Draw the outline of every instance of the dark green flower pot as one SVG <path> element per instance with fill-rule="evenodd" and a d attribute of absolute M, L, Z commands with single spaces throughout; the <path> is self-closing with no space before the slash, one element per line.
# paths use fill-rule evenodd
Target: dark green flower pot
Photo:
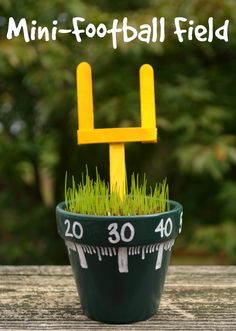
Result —
<path fill-rule="evenodd" d="M 147 319 L 156 313 L 159 305 L 174 240 L 181 231 L 182 225 L 182 207 L 178 202 L 170 201 L 170 211 L 152 215 L 120 217 L 116 216 L 91 216 L 72 213 L 64 210 L 64 203 L 60 203 L 56 209 L 58 232 L 65 241 L 84 313 L 91 319 L 109 323 L 129 323 Z"/>

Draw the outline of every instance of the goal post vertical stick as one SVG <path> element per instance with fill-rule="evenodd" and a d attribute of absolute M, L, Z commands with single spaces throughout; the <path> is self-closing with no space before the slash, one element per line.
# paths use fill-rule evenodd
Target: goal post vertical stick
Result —
<path fill-rule="evenodd" d="M 141 120 L 141 127 L 144 128 L 155 128 L 157 131 L 156 126 L 156 119 L 155 100 L 154 79 L 154 72 L 152 66 L 148 65 L 149 64 L 146 64 L 142 65 L 139 72 L 140 82 L 140 98 Z M 153 141 L 151 142 L 157 142 L 155 141 L 157 140 Z"/>
<path fill-rule="evenodd" d="M 94 114 L 93 99 L 92 76 L 91 66 L 85 62 L 81 62 L 77 67 L 77 73 L 76 71 L 77 79 L 77 94 L 78 116 L 78 130 L 94 130 Z"/>
<path fill-rule="evenodd" d="M 109 151 L 110 173 L 110 191 L 114 193 L 114 191 L 118 193 L 121 199 L 123 199 L 125 195 L 126 189 L 126 175 L 125 154 L 125 144 L 123 143 L 113 143 L 109 144 Z"/>

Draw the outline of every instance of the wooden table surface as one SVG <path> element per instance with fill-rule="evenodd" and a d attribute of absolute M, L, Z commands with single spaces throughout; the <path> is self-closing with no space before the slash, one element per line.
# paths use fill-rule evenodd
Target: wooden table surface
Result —
<path fill-rule="evenodd" d="M 220 330 L 227 330 L 236 331 L 236 266 L 170 266 L 159 311 L 156 315 L 147 321 L 126 325 L 114 325 L 104 324 L 89 320 L 83 315 L 77 294 L 70 266 L 0 266 L 0 330 L 123 330 Z"/>

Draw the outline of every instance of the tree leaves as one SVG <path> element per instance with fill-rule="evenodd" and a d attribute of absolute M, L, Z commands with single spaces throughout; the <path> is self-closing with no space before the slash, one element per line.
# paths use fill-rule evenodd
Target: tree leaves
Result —
<path fill-rule="evenodd" d="M 236 194 L 234 189 L 236 161 L 236 100 L 235 96 L 236 48 L 236 3 L 229 0 L 193 1 L 182 0 L 174 2 L 161 0 L 122 2 L 116 3 L 109 1 L 48 1 L 41 2 L 4 0 L 0 4 L 1 13 L 0 24 L 1 33 L 0 44 L 0 207 L 2 246 L 8 248 L 0 251 L 1 263 L 27 261 L 28 248 L 22 249 L 17 253 L 17 243 L 24 247 L 32 247 L 37 236 L 40 249 L 31 255 L 33 263 L 45 263 L 45 247 L 51 247 L 54 226 L 53 215 L 54 204 L 63 198 L 63 184 L 65 171 L 80 174 L 86 163 L 92 168 L 98 166 L 102 177 L 108 178 L 108 154 L 106 146 L 86 147 L 76 147 L 77 124 L 75 68 L 80 61 L 88 61 L 93 66 L 95 123 L 97 127 L 140 126 L 138 68 L 144 63 L 150 63 L 155 69 L 157 108 L 157 118 L 159 141 L 156 146 L 133 144 L 127 146 L 127 164 L 129 173 L 145 172 L 154 187 L 156 179 L 168 178 L 171 198 L 182 201 L 186 212 L 183 228 L 186 248 L 190 245 L 189 234 L 195 231 L 194 224 L 203 223 L 200 236 L 205 238 L 205 250 L 217 244 L 217 252 L 223 251 L 228 235 L 235 230 L 235 204 Z M 127 16 L 132 24 L 140 25 L 151 21 L 152 16 L 166 16 L 166 39 L 164 43 L 144 44 L 138 41 L 128 44 L 121 43 L 117 50 L 112 49 L 110 38 L 86 38 L 79 45 L 72 36 L 59 36 L 57 41 L 48 43 L 41 41 L 25 43 L 22 38 L 6 40 L 7 19 L 10 15 L 18 18 L 25 17 L 31 23 L 34 18 L 42 25 L 52 26 L 52 20 L 57 19 L 61 27 L 70 27 L 72 16 L 82 16 L 96 25 L 103 22 L 109 25 L 115 17 L 119 19 Z M 214 41 L 210 43 L 189 42 L 179 43 L 173 33 L 173 18 L 182 15 L 204 25 L 210 15 L 214 17 L 216 25 L 222 24 L 224 19 L 230 19 L 230 39 L 228 43 Z M 51 207 L 49 211 L 42 191 L 48 175 L 50 180 Z M 62 261 L 55 243 L 47 262 Z M 42 222 L 41 216 L 44 215 L 44 226 L 51 227 L 49 234 L 34 231 Z M 232 230 L 224 230 L 223 240 L 219 240 L 225 220 L 231 224 Z M 209 233 L 207 225 L 214 223 L 214 230 Z M 224 250 L 232 263 L 230 250 Z M 6 226 L 11 219 L 11 230 Z M 33 238 L 28 237 L 29 228 Z M 19 232 L 19 223 L 23 228 Z M 198 242 L 196 249 L 201 248 Z"/>

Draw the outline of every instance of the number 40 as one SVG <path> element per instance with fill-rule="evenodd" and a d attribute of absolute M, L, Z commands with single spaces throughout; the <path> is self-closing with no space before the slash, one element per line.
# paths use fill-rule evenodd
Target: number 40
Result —
<path fill-rule="evenodd" d="M 173 226 L 171 218 L 168 218 L 165 223 L 164 225 L 164 219 L 161 219 L 161 220 L 155 230 L 155 232 L 160 232 L 160 236 L 162 239 L 165 235 L 165 237 L 169 237 L 172 231 Z"/>

